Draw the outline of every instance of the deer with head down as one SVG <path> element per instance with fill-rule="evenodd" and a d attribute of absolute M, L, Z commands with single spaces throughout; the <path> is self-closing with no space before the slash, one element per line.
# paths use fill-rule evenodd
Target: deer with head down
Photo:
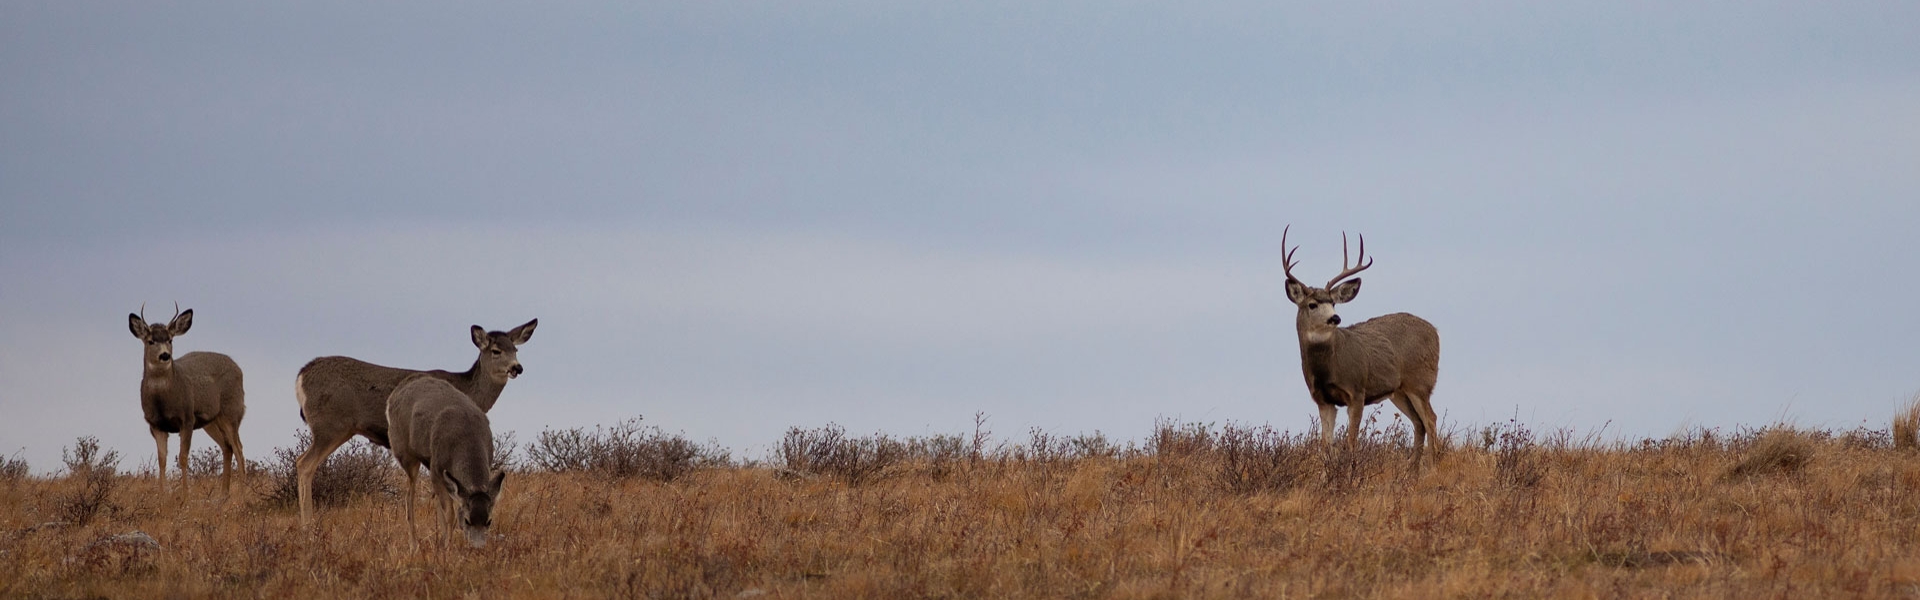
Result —
<path fill-rule="evenodd" d="M 183 490 L 188 471 L 192 434 L 195 429 L 204 429 L 221 449 L 223 461 L 222 480 L 227 494 L 231 495 L 233 470 L 237 464 L 244 471 L 246 464 L 238 430 L 245 411 L 242 372 L 235 362 L 225 354 L 200 351 L 177 356 L 173 355 L 173 339 L 187 333 L 193 322 L 193 310 L 180 311 L 176 304 L 176 315 L 165 325 L 146 322 L 142 312 L 128 315 L 129 330 L 145 344 L 140 404 L 157 448 L 157 474 L 163 484 L 166 478 L 167 444 L 169 434 L 178 434 L 180 438 L 179 465 Z"/>
<path fill-rule="evenodd" d="M 429 492 L 434 496 L 446 537 L 458 528 L 473 547 L 484 547 L 493 508 L 502 487 L 505 473 L 493 469 L 495 450 L 488 416 L 465 394 L 446 381 L 425 373 L 409 376 L 394 389 L 387 402 L 386 413 L 392 453 L 407 477 L 404 506 L 411 540 L 417 540 L 413 524 L 413 504 L 419 467 L 426 466 Z"/>
<path fill-rule="evenodd" d="M 310 525 L 314 518 L 313 482 L 318 470 L 337 448 L 357 434 L 382 447 L 390 447 L 387 411 L 388 397 L 402 381 L 419 374 L 444 381 L 466 396 L 483 414 L 493 407 L 507 383 L 525 371 L 517 357 L 517 348 L 529 341 L 539 321 L 535 319 L 505 332 L 489 331 L 477 325 L 470 326 L 471 341 L 480 352 L 471 367 L 464 372 L 422 371 L 383 366 L 344 356 L 318 357 L 300 369 L 296 377 L 296 394 L 301 416 L 312 432 L 311 445 L 296 461 L 296 478 L 302 525 Z"/>
<path fill-rule="evenodd" d="M 1351 277 L 1372 266 L 1373 261 L 1365 256 L 1364 235 L 1360 239 L 1360 260 L 1349 266 L 1346 241 L 1343 233 L 1343 270 L 1323 287 L 1309 287 L 1291 274 L 1296 248 L 1286 248 L 1286 230 L 1282 230 L 1287 297 L 1297 306 L 1296 326 L 1304 375 L 1310 395 L 1319 408 L 1323 441 L 1332 442 L 1337 408 L 1346 407 L 1348 415 L 1347 442 L 1350 447 L 1356 443 L 1364 407 L 1389 398 L 1412 423 L 1415 440 L 1413 461 L 1417 466 L 1429 441 L 1438 451 L 1437 422 L 1430 400 L 1437 377 L 1439 358 L 1439 337 L 1434 326 L 1422 318 L 1406 313 L 1386 314 L 1343 328 L 1335 306 L 1354 300 L 1361 288 L 1361 279 Z"/>

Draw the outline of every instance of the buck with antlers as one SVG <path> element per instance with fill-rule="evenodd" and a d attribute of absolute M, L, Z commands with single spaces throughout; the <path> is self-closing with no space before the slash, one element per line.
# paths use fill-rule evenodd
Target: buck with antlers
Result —
<path fill-rule="evenodd" d="M 1439 358 L 1439 338 L 1435 327 L 1422 318 L 1404 312 L 1384 315 L 1343 328 L 1334 307 L 1357 297 L 1362 281 L 1351 277 L 1372 266 L 1373 261 L 1365 256 L 1364 235 L 1360 239 L 1360 259 L 1349 266 L 1346 240 L 1343 232 L 1343 270 L 1322 288 L 1309 287 L 1291 274 L 1296 248 L 1286 248 L 1286 230 L 1282 230 L 1287 297 L 1297 306 L 1296 326 L 1299 338 L 1302 366 L 1309 393 L 1319 409 L 1323 441 L 1332 442 L 1337 408 L 1346 407 L 1348 414 L 1347 442 L 1350 447 L 1356 442 L 1364 406 L 1389 398 L 1412 423 L 1415 439 L 1413 460 L 1417 466 L 1429 439 L 1438 450 L 1437 423 L 1430 399 L 1437 377 Z"/>
<path fill-rule="evenodd" d="M 157 472 L 161 482 L 165 482 L 168 435 L 176 433 L 180 436 L 179 464 L 182 490 L 185 486 L 193 430 L 204 428 L 221 449 L 223 460 L 222 482 L 230 498 L 232 486 L 232 473 L 237 463 L 243 471 L 246 464 L 238 431 L 245 412 L 242 371 L 228 355 L 210 352 L 193 352 L 177 357 L 173 355 L 173 339 L 187 333 L 193 322 L 193 310 L 180 311 L 176 303 L 176 315 L 165 325 L 144 321 L 144 304 L 139 314 L 129 314 L 128 324 L 133 335 L 145 343 L 143 376 L 141 383 L 141 405 L 157 449 Z"/>

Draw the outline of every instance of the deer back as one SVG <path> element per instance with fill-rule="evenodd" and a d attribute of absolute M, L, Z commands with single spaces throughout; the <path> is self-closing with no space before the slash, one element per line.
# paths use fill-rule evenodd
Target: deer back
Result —
<path fill-rule="evenodd" d="M 191 397 L 195 410 L 212 418 L 222 418 L 237 419 L 244 415 L 244 385 L 242 371 L 235 361 L 225 354 L 210 352 L 191 352 L 176 358 L 174 366 L 173 385 L 176 390 L 185 390 Z"/>
<path fill-rule="evenodd" d="M 427 464 L 429 475 L 437 479 L 440 473 L 450 472 L 465 482 L 483 482 L 489 479 L 493 453 L 492 436 L 488 418 L 466 395 L 444 380 L 426 372 L 406 378 L 387 399 L 386 414 L 396 459 Z"/>
<path fill-rule="evenodd" d="M 1336 389 L 1361 396 L 1361 402 L 1373 401 L 1397 389 L 1411 385 L 1416 388 L 1430 389 L 1437 375 L 1438 355 L 1438 335 L 1434 327 L 1423 319 L 1407 313 L 1395 313 L 1374 318 L 1336 331 L 1332 340 L 1326 343 L 1302 343 L 1301 351 L 1304 370 L 1309 383 L 1329 401 L 1342 403 L 1342 399 L 1330 393 Z"/>

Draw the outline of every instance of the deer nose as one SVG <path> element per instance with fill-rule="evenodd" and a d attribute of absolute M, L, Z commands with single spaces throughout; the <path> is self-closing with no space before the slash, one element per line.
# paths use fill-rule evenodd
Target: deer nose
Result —
<path fill-rule="evenodd" d="M 515 363 L 508 368 L 508 372 L 511 377 L 516 377 L 520 375 L 525 371 L 522 365 Z"/>
<path fill-rule="evenodd" d="M 1339 315 L 1333 315 L 1327 321 L 1329 325 L 1339 326 L 1341 322 L 1341 319 Z"/>
<path fill-rule="evenodd" d="M 159 361 L 166 362 L 171 360 L 171 355 L 167 352 L 162 352 L 157 357 Z"/>

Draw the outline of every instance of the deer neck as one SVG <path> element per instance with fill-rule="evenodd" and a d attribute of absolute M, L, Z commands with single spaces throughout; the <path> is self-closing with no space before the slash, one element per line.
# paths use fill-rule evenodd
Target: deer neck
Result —
<path fill-rule="evenodd" d="M 160 415 L 160 408 L 171 395 L 173 384 L 173 366 L 169 364 L 147 364 L 141 382 L 141 399 L 143 411 L 149 423 L 156 422 Z"/>
<path fill-rule="evenodd" d="M 151 394 L 163 394 L 170 390 L 173 384 L 174 367 L 173 363 L 163 363 L 147 362 L 144 366 L 142 381 L 142 387 L 143 395 Z"/>
<path fill-rule="evenodd" d="M 503 380 L 497 380 L 482 370 L 481 360 L 477 359 L 468 371 L 456 375 L 458 380 L 455 386 L 462 389 L 483 412 L 489 411 L 496 401 L 507 383 Z"/>
<path fill-rule="evenodd" d="M 1311 349 L 1324 352 L 1329 351 L 1343 338 L 1350 333 L 1338 327 L 1330 325 L 1312 325 L 1300 324 L 1296 327 L 1303 352 Z"/>

